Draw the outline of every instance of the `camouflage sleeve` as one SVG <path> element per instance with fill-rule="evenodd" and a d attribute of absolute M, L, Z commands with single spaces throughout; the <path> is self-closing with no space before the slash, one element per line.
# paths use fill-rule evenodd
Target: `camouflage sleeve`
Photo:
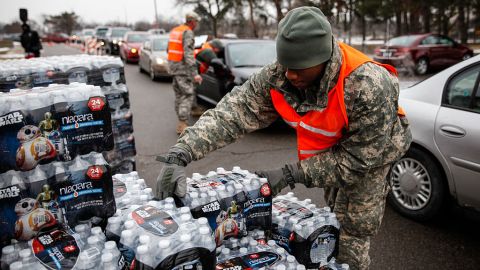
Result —
<path fill-rule="evenodd" d="M 184 58 L 184 62 L 193 76 L 199 75 L 198 74 L 197 67 L 196 65 L 196 61 L 194 57 L 194 43 L 195 43 L 194 39 L 194 35 L 193 31 L 189 30 L 188 30 L 184 32 L 183 36 Z"/>
<path fill-rule="evenodd" d="M 397 111 L 399 87 L 397 78 L 389 74 L 386 70 L 370 63 L 360 67 L 345 79 L 345 100 L 353 103 L 352 110 L 348 110 L 348 128 L 342 140 L 328 151 L 300 162 L 306 177 L 306 182 L 318 187 L 342 187 L 354 184 L 371 170 L 392 162 L 391 157 L 398 158 L 405 153 L 392 145 L 392 138 L 396 135 L 400 138 L 404 137 L 408 140 L 407 135 L 402 134 L 392 134 L 398 121 Z"/>
<path fill-rule="evenodd" d="M 193 160 L 198 160 L 204 157 L 207 153 L 223 147 L 233 142 L 245 134 L 268 126 L 275 121 L 278 116 L 272 104 L 269 91 L 270 87 L 268 81 L 268 66 L 263 68 L 260 72 L 253 75 L 241 86 L 236 87 L 221 100 L 214 109 L 210 109 L 204 113 L 194 126 L 187 128 L 178 139 L 176 146 L 181 147 L 189 151 L 192 155 Z"/>

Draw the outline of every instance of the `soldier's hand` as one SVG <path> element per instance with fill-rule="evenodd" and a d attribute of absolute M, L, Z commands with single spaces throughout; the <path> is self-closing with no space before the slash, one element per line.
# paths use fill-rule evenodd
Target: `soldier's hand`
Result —
<path fill-rule="evenodd" d="M 158 176 L 156 186 L 156 198 L 161 200 L 170 197 L 174 194 L 179 197 L 184 197 L 186 193 L 186 181 L 185 168 L 191 160 L 191 156 L 188 152 L 183 149 L 176 147 L 172 147 L 167 155 L 157 156 L 157 160 L 162 163 L 162 167 Z"/>
<path fill-rule="evenodd" d="M 259 171 L 255 172 L 258 176 L 262 177 L 267 178 L 268 181 L 272 190 L 272 196 L 276 196 L 284 187 L 290 186 L 293 190 L 295 187 L 295 183 L 303 183 L 308 187 L 305 180 L 305 176 L 298 163 L 293 164 L 288 164 L 281 168 L 265 171 Z"/>
<path fill-rule="evenodd" d="M 200 75 L 196 75 L 194 78 L 194 81 L 199 84 L 201 84 L 203 80 L 203 79 Z"/>

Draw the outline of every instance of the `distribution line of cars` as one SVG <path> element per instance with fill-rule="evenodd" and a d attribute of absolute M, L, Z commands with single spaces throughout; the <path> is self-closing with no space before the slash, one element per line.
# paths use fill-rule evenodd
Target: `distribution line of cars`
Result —
<path fill-rule="evenodd" d="M 401 90 L 399 102 L 406 112 L 412 130 L 413 142 L 407 154 L 393 166 L 389 178 L 392 189 L 388 196 L 388 201 L 399 213 L 416 220 L 427 220 L 440 214 L 446 202 L 453 199 L 458 205 L 480 211 L 480 60 L 480 56 L 473 57 L 473 51 L 447 37 L 434 34 L 425 34 L 396 37 L 390 40 L 383 46 L 375 50 L 374 61 L 391 64 L 400 69 L 406 68 L 417 74 L 424 74 L 434 69 L 448 68 L 419 83 Z M 203 75 L 203 83 L 196 88 L 198 98 L 214 105 L 236 85 L 241 85 L 255 72 L 276 59 L 275 44 L 274 40 L 231 39 L 222 39 L 224 50 L 219 57 L 224 65 L 211 65 Z M 138 63 L 140 72 L 146 73 L 153 79 L 169 77 L 167 55 L 168 35 L 163 32 L 152 34 L 145 32 L 135 32 L 125 28 L 113 29 L 105 31 L 103 41 L 108 48 L 108 52 L 114 54 L 118 52 L 121 58 L 127 62 Z M 199 48 L 206 38 L 197 38 Z M 115 33 L 125 31 L 123 38 Z"/>

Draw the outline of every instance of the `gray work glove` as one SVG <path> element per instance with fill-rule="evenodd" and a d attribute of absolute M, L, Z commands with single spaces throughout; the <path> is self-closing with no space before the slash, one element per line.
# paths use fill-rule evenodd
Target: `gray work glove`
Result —
<path fill-rule="evenodd" d="M 156 160 L 162 163 L 162 167 L 159 175 L 157 179 L 156 188 L 156 198 L 162 200 L 168 197 L 170 197 L 174 194 L 179 197 L 184 197 L 186 193 L 186 182 L 185 167 L 191 162 L 192 158 L 190 153 L 184 149 L 179 147 L 173 146 L 169 151 L 167 155 L 157 156 Z"/>
<path fill-rule="evenodd" d="M 264 171 L 260 171 L 254 172 L 259 176 L 267 179 L 270 185 L 272 192 L 272 196 L 276 196 L 284 187 L 290 186 L 293 190 L 295 187 L 295 183 L 301 183 L 306 184 L 305 176 L 299 164 L 295 163 L 296 164 L 287 164 L 282 168 L 272 170 Z"/>

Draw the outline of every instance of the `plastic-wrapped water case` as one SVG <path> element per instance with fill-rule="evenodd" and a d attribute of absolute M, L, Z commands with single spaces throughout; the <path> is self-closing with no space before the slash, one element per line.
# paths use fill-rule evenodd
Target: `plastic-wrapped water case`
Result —
<path fill-rule="evenodd" d="M 93 223 L 98 223 L 113 215 L 116 209 L 113 193 L 112 180 L 109 167 L 101 154 L 97 153 L 91 153 L 87 155 L 79 156 L 69 162 L 55 162 L 43 165 L 39 165 L 33 170 L 27 172 L 9 171 L 0 175 L 0 242 L 1 246 L 9 245 L 11 239 L 28 240 L 40 233 L 57 227 L 72 228 L 78 224 L 86 222 Z"/>
<path fill-rule="evenodd" d="M 217 251 L 218 256 L 216 269 L 234 269 L 238 270 L 247 269 L 278 269 L 299 270 L 306 269 L 305 266 L 301 264 L 283 248 L 279 246 L 272 240 L 267 243 L 254 239 L 252 236 L 248 236 L 241 239 L 231 238 L 224 241 L 224 246 L 218 248 Z"/>
<path fill-rule="evenodd" d="M 125 83 L 125 78 L 123 64 L 119 58 L 108 56 L 76 55 L 67 55 L 63 56 L 58 56 L 44 57 L 29 59 L 20 59 L 0 61 L 0 91 L 8 92 L 11 89 L 17 88 L 28 89 L 33 87 L 46 86 L 53 83 L 62 84 L 66 84 L 76 82 L 100 86 L 110 86 Z"/>
<path fill-rule="evenodd" d="M 197 173 L 193 174 L 192 178 L 187 178 L 187 193 L 186 197 L 182 199 L 182 203 L 190 208 L 195 218 L 203 217 L 207 218 L 211 227 L 214 231 L 215 240 L 217 245 L 221 245 L 222 241 L 230 237 L 239 237 L 246 236 L 248 231 L 258 229 L 269 230 L 271 226 L 271 215 L 272 199 L 270 187 L 267 180 L 238 167 L 234 167 L 232 171 L 227 171 L 222 168 L 210 172 L 206 175 L 201 175 Z"/>
<path fill-rule="evenodd" d="M 334 213 L 332 213 L 328 207 L 322 208 L 318 208 L 308 199 L 300 202 L 291 191 L 287 194 L 278 196 L 273 199 L 272 220 L 272 237 L 278 244 L 286 249 L 291 254 L 295 256 L 298 261 L 310 268 L 317 268 L 321 265 L 324 265 L 338 253 L 338 242 L 340 225 Z"/>
<path fill-rule="evenodd" d="M 215 250 L 216 246 L 207 219 L 203 218 L 194 220 L 188 207 L 177 208 L 173 198 L 167 198 L 162 201 L 145 201 L 151 194 L 151 189 L 145 187 L 143 179 L 139 179 L 136 171 L 132 173 L 114 176 L 117 182 L 117 193 L 118 209 L 116 214 L 108 220 L 106 231 L 107 239 L 117 242 L 124 259 L 125 267 L 132 269 L 154 269 L 159 270 L 182 269 L 215 269 Z"/>
<path fill-rule="evenodd" d="M 0 149 L 0 173 L 9 170 L 15 170 L 26 171 L 34 169 L 38 164 L 44 164 L 54 161 L 70 161 L 78 155 L 88 154 L 93 151 L 100 152 L 113 149 L 114 143 L 111 124 L 111 117 L 106 100 L 99 87 L 75 83 L 68 85 L 52 85 L 42 88 L 37 88 L 27 91 L 19 91 L 0 95 Z"/>

